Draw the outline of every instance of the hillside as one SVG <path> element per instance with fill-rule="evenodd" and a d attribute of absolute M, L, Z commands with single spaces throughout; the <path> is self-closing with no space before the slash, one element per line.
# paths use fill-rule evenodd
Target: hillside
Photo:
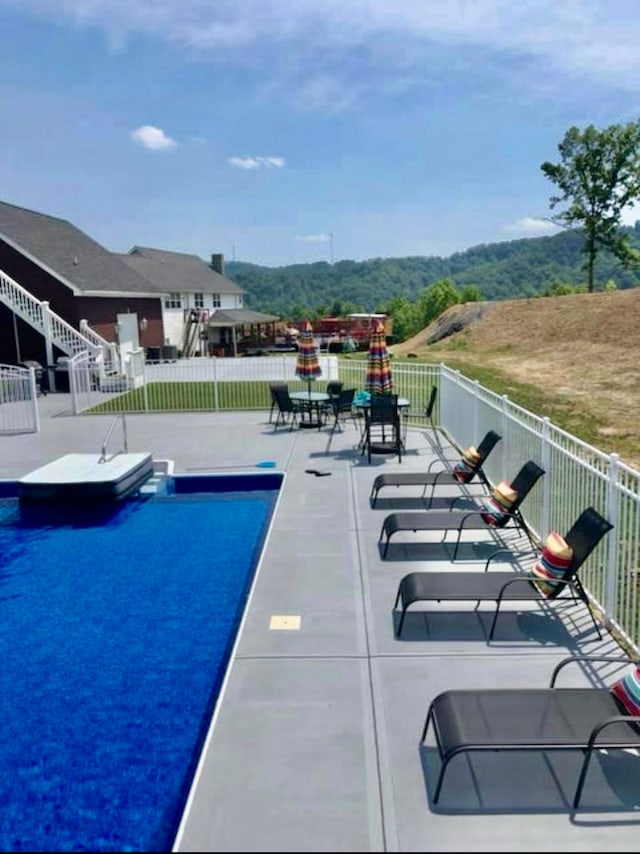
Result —
<path fill-rule="evenodd" d="M 640 469 L 640 288 L 630 290 L 532 299 L 519 299 L 483 304 L 475 319 L 467 320 L 473 305 L 453 307 L 415 337 L 393 347 L 394 356 L 399 359 L 410 354 L 444 362 L 464 372 L 478 369 L 496 371 L 508 382 L 533 386 L 549 408 L 536 410 L 562 426 L 562 413 L 586 425 L 587 436 L 574 428 L 571 432 L 607 452 L 618 452 L 625 463 Z M 428 344 L 445 323 L 455 322 L 462 330 L 432 344 Z"/>
<path fill-rule="evenodd" d="M 326 261 L 272 268 L 235 261 L 225 264 L 225 273 L 246 291 L 245 306 L 293 320 L 311 314 L 346 313 L 331 307 L 349 305 L 348 311 L 380 311 L 390 300 L 400 298 L 413 303 L 430 284 L 447 279 L 457 287 L 475 286 L 484 300 L 499 300 L 540 295 L 556 284 L 584 285 L 585 277 L 582 267 L 584 261 L 582 236 L 575 232 L 565 231 L 552 236 L 520 239 L 479 245 L 447 257 L 419 256 L 400 258 L 376 258 L 363 261 L 343 260 L 330 264 Z M 640 285 L 640 273 L 625 270 L 608 252 L 599 252 L 596 261 L 596 291 L 612 279 L 620 290 Z M 640 249 L 640 220 L 634 227 L 625 229 L 633 245 Z"/>

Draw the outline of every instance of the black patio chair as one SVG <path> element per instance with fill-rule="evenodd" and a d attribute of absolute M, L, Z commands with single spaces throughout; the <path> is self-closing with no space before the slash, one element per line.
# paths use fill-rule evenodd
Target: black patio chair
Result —
<path fill-rule="evenodd" d="M 484 689 L 455 689 L 442 692 L 430 702 L 420 740 L 420 750 L 427 748 L 426 739 L 431 724 L 441 764 L 432 800 L 434 804 L 438 803 L 446 770 L 450 761 L 458 755 L 476 752 L 577 750 L 584 754 L 572 802 L 573 810 L 578 810 L 590 761 L 594 751 L 640 749 L 640 710 L 625 697 L 631 679 L 631 691 L 637 690 L 638 671 L 624 674 L 610 687 L 556 687 L 556 680 L 561 670 L 570 663 L 603 662 L 637 666 L 639 662 L 628 658 L 608 656 L 596 657 L 578 656 L 563 659 L 554 667 L 548 688 Z M 478 785 L 471 766 L 472 785 Z"/>
<path fill-rule="evenodd" d="M 369 405 L 365 410 L 365 426 L 362 440 L 361 453 L 367 452 L 369 464 L 373 454 L 397 454 L 399 463 L 402 461 L 403 444 L 400 412 L 398 406 L 398 394 L 371 394 Z"/>
<path fill-rule="evenodd" d="M 291 398 L 287 385 L 283 387 L 275 384 L 272 387 L 272 393 L 276 407 L 277 415 L 274 425 L 274 430 L 276 430 L 280 424 L 289 424 L 291 430 L 298 424 L 298 416 L 302 411 L 303 407 Z"/>
<path fill-rule="evenodd" d="M 476 476 L 489 489 L 490 483 L 482 467 L 490 453 L 501 438 L 495 431 L 490 430 L 485 435 L 477 448 L 477 456 L 471 461 L 461 460 L 462 465 L 460 469 L 454 467 L 447 470 L 419 472 L 381 474 L 375 477 L 370 494 L 370 501 L 371 507 L 375 507 L 379 491 L 385 487 L 424 486 L 423 497 L 430 485 L 431 491 L 427 508 L 432 504 L 436 486 L 458 486 L 471 482 Z"/>
<path fill-rule="evenodd" d="M 271 404 L 268 422 L 272 423 L 274 412 L 278 409 L 278 405 L 276 399 L 274 391 L 276 389 L 288 389 L 288 384 L 284 382 L 279 382 L 275 383 L 271 383 L 269 387 L 271 396 Z"/>
<path fill-rule="evenodd" d="M 339 380 L 329 380 L 326 385 L 326 392 L 329 397 L 327 401 L 321 406 L 323 421 L 325 421 L 334 414 L 334 404 L 337 400 L 341 391 L 343 390 L 344 383 Z"/>
<path fill-rule="evenodd" d="M 384 520 L 379 537 L 380 544 L 386 535 L 382 556 L 386 558 L 391 537 L 399 531 L 444 531 L 444 540 L 451 529 L 458 532 L 452 559 L 455 562 L 463 533 L 467 531 L 488 531 L 506 527 L 510 524 L 526 533 L 533 546 L 529 529 L 520 511 L 520 506 L 545 471 L 531 460 L 524 464 L 510 485 L 515 495 L 509 507 L 494 515 L 487 504 L 472 510 L 429 510 L 389 514 Z"/>
<path fill-rule="evenodd" d="M 353 402 L 356 391 L 355 388 L 341 390 L 338 395 L 331 400 L 331 413 L 334 417 L 331 433 L 333 434 L 338 426 L 342 429 L 341 423 L 351 417 L 357 429 L 358 425 L 353 407 Z"/>
<path fill-rule="evenodd" d="M 588 598 L 578 576 L 578 571 L 600 541 L 614 526 L 593 508 L 589 507 L 582 512 L 564 538 L 572 553 L 571 558 L 552 584 L 543 581 L 535 571 L 490 571 L 490 563 L 506 550 L 501 549 L 487 559 L 484 572 L 451 570 L 427 572 L 414 572 L 407 575 L 400 581 L 394 605 L 394 615 L 400 604 L 401 614 L 395 632 L 396 639 L 400 637 L 408 608 L 416 602 L 485 601 L 495 601 L 496 606 L 488 638 L 492 640 L 502 602 L 508 601 L 551 601 L 571 599 L 575 604 L 584 602 L 600 639 L 601 632 L 590 607 Z M 541 558 L 537 548 L 534 563 Z"/>
<path fill-rule="evenodd" d="M 443 449 L 439 434 L 444 430 L 440 425 L 435 423 L 435 412 L 436 408 L 438 387 L 434 384 L 430 391 L 427 403 L 423 412 L 416 412 L 409 410 L 405 417 L 410 421 L 418 421 L 421 423 L 427 419 L 431 428 L 431 433 L 430 437 L 431 443 L 440 453 Z"/>
<path fill-rule="evenodd" d="M 326 389 L 326 393 L 332 398 L 338 396 L 342 390 L 344 385 L 342 381 L 336 380 L 331 380 L 327 382 Z"/>

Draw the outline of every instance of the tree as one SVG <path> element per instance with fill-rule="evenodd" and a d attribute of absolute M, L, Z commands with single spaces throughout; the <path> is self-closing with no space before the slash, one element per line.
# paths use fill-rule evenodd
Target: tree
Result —
<path fill-rule="evenodd" d="M 612 125 L 600 131 L 590 124 L 583 132 L 574 126 L 568 130 L 558 148 L 561 160 L 556 164 L 545 161 L 540 167 L 544 174 L 559 187 L 561 194 L 550 197 L 550 208 L 568 201 L 568 207 L 551 218 L 554 222 L 568 228 L 580 226 L 584 234 L 583 252 L 586 257 L 584 265 L 587 275 L 589 293 L 594 290 L 594 264 L 599 248 L 608 248 L 627 269 L 640 263 L 640 254 L 628 245 L 628 235 L 621 231 L 621 215 L 624 208 L 635 203 L 640 195 L 640 120 L 622 125 Z"/>
<path fill-rule="evenodd" d="M 419 297 L 417 301 L 419 319 L 422 327 L 426 327 L 429 323 L 437 317 L 444 311 L 452 305 L 459 304 L 461 300 L 459 292 L 449 279 L 444 279 L 428 286 Z"/>

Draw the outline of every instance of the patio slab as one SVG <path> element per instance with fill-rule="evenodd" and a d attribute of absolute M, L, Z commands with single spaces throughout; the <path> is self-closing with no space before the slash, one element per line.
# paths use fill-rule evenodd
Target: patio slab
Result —
<path fill-rule="evenodd" d="M 384 515 L 417 496 L 386 495 L 374 511 L 368 504 L 374 474 L 399 469 L 397 457 L 375 457 L 369 466 L 357 448 L 358 430 L 347 422 L 344 431 L 272 429 L 266 411 L 126 416 L 129 450 L 175 461 L 175 473 L 253 468 L 260 460 L 272 460 L 285 476 L 275 515 L 174 851 L 636 851 L 640 819 L 640 756 L 599 756 L 585 788 L 585 809 L 573 819 L 567 806 L 575 777 L 575 757 L 505 756 L 450 767 L 438 806 L 431 802 L 436 758 L 417 744 L 429 701 L 441 690 L 456 687 L 546 686 L 553 666 L 568 654 L 616 654 L 618 648 L 608 635 L 599 642 L 582 607 L 508 605 L 492 644 L 486 641 L 491 608 L 457 603 L 455 610 L 435 603 L 426 614 L 407 619 L 407 634 L 395 639 L 392 607 L 400 577 L 413 570 L 451 570 L 450 555 L 438 538 L 410 548 L 399 548 L 383 562 L 376 542 Z M 98 453 L 113 416 L 71 417 L 66 394 L 40 398 L 41 433 L 3 438 L 0 442 L 0 478 L 16 478 L 68 452 Z M 411 426 L 401 471 L 424 470 L 435 453 L 422 431 Z M 482 567 L 481 558 L 494 545 L 492 536 L 468 548 L 462 568 Z M 576 684 L 597 684 L 600 674 L 577 667 L 570 668 Z M 300 618 L 284 628 L 273 628 L 272 617 Z M 331 471 L 325 478 L 305 473 L 308 468 Z"/>

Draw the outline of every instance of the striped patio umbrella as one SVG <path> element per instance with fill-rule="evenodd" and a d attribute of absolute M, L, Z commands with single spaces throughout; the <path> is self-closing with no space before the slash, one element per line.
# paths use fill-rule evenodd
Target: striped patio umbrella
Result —
<path fill-rule="evenodd" d="M 321 375 L 322 371 L 319 361 L 318 354 L 313 335 L 313 330 L 309 321 L 305 321 L 298 337 L 298 352 L 296 364 L 295 373 L 301 380 L 307 380 L 309 394 L 311 390 L 311 381 Z"/>
<path fill-rule="evenodd" d="M 365 388 L 371 393 L 376 394 L 393 392 L 393 382 L 389 354 L 386 345 L 384 327 L 380 320 L 376 320 L 370 337 L 365 380 Z"/>

